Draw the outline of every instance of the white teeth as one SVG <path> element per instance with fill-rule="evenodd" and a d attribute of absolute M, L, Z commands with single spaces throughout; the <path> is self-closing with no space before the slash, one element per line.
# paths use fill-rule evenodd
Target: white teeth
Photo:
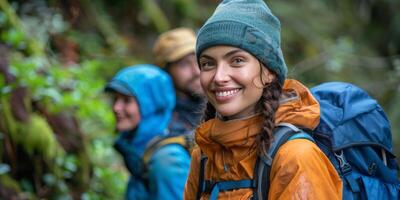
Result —
<path fill-rule="evenodd" d="M 232 95 L 238 92 L 239 90 L 240 89 L 235 89 L 233 90 L 226 91 L 220 92 L 215 92 L 216 96 L 221 97 L 231 96 Z"/>

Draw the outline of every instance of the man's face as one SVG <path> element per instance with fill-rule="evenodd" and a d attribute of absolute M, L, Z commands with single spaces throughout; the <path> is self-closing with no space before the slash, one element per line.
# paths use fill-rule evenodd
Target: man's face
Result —
<path fill-rule="evenodd" d="M 188 96 L 195 95 L 202 95 L 203 91 L 200 84 L 200 72 L 194 52 L 185 56 L 179 60 L 170 64 L 168 70 L 174 81 L 175 87 L 177 91 L 178 95 Z"/>

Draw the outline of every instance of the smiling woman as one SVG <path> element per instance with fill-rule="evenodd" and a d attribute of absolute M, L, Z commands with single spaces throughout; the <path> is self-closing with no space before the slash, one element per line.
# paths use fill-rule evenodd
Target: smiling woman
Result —
<path fill-rule="evenodd" d="M 315 143 L 307 139 L 298 139 L 284 143 L 276 153 L 271 168 L 270 177 L 261 177 L 269 182 L 269 189 L 259 192 L 264 189 L 258 182 L 256 163 L 259 157 L 272 159 L 267 153 L 274 139 L 274 133 L 276 126 L 280 123 L 288 123 L 307 129 L 313 129 L 318 125 L 320 109 L 319 105 L 306 87 L 297 81 L 293 80 L 286 80 L 287 68 L 280 47 L 280 23 L 267 6 L 262 0 L 225 0 L 218 6 L 216 10 L 199 31 L 196 46 L 196 53 L 200 66 L 200 82 L 208 100 L 203 122 L 196 130 L 195 138 L 199 148 L 193 150 L 190 173 L 187 181 L 184 195 L 185 199 L 263 199 L 257 195 L 264 194 L 270 199 L 342 199 L 342 183 L 338 174 L 332 164 Z"/>

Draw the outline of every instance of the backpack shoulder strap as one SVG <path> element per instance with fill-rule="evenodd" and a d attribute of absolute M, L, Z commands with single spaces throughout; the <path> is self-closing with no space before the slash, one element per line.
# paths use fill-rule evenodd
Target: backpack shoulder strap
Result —
<path fill-rule="evenodd" d="M 296 139 L 305 139 L 309 140 L 314 143 L 315 143 L 315 141 L 313 137 L 309 134 L 304 132 L 300 132 L 292 136 L 288 139 L 288 141 Z"/>
<path fill-rule="evenodd" d="M 196 200 L 200 200 L 201 196 L 201 195 L 206 189 L 205 178 L 204 180 L 205 172 L 205 166 L 208 158 L 207 157 L 204 153 L 200 150 L 201 157 L 200 164 L 199 178 L 197 194 L 196 195 Z"/>
<path fill-rule="evenodd" d="M 257 184 L 256 190 L 254 193 L 254 199 L 259 200 L 263 200 L 268 198 L 269 189 L 270 181 L 269 176 L 272 165 L 273 159 L 276 154 L 281 146 L 289 140 L 298 139 L 308 139 L 314 142 L 313 138 L 311 136 L 295 126 L 291 124 L 287 123 L 281 123 L 275 128 L 274 133 L 274 139 L 271 145 L 267 155 L 260 155 L 256 162 L 255 171 L 254 169 L 255 176 L 256 186 Z"/>
<path fill-rule="evenodd" d="M 147 165 L 150 160 L 150 159 L 154 152 L 164 146 L 172 144 L 178 144 L 185 148 L 189 154 L 190 156 L 192 150 L 194 146 L 194 142 L 193 137 L 191 134 L 182 134 L 184 135 L 170 136 L 160 137 L 156 138 L 152 141 L 149 144 L 144 153 L 142 158 L 145 165 Z"/>

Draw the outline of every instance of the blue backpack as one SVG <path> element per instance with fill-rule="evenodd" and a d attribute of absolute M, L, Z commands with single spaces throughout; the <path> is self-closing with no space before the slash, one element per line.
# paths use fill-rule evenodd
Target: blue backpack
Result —
<path fill-rule="evenodd" d="M 225 181 L 214 181 L 204 180 L 204 167 L 207 159 L 203 154 L 200 165 L 199 189 L 197 195 L 198 200 L 203 192 L 209 193 L 211 200 L 217 199 L 219 192 L 243 188 L 252 188 L 254 192 L 252 199 L 263 200 L 268 198 L 269 184 L 269 175 L 273 159 L 280 146 L 289 140 L 302 138 L 310 140 L 317 144 L 333 164 L 343 181 L 343 199 L 349 200 L 368 199 L 400 199 L 400 182 L 398 178 L 399 168 L 392 150 L 392 136 L 389 122 L 381 106 L 363 90 L 349 83 L 335 82 L 320 84 L 310 90 L 321 105 L 321 116 L 320 123 L 314 131 L 303 130 L 290 124 L 280 124 L 274 131 L 274 138 L 267 156 L 258 156 L 254 171 L 257 174 L 253 180 Z"/>

